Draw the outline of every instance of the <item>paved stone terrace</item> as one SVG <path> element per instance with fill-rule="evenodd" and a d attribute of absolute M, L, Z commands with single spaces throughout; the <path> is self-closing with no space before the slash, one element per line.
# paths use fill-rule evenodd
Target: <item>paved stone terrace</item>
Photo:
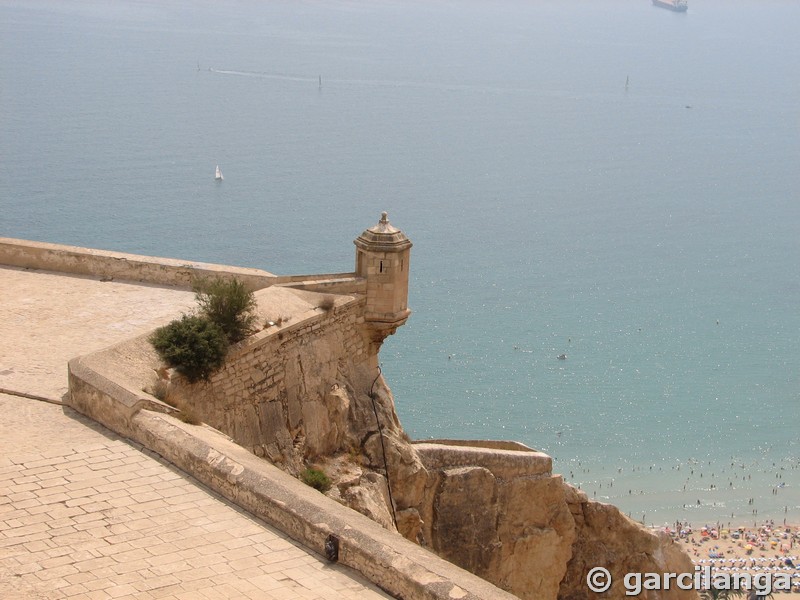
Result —
<path fill-rule="evenodd" d="M 0 551 L 0 596 L 3 600 L 80 598 L 169 599 L 241 598 L 271 600 L 318 599 L 381 599 L 391 598 L 348 568 L 330 563 L 221 498 L 152 453 L 63 406 L 0 393 Z M 13 374 L 30 371 L 28 358 L 63 361 L 63 369 L 46 369 L 36 374 L 37 389 L 21 389 L 30 378 L 14 379 L 15 391 L 52 394 L 66 385 L 66 359 L 87 350 L 87 342 L 105 346 L 148 329 L 152 320 L 179 313 L 186 298 L 142 301 L 133 315 L 129 302 L 131 289 L 115 294 L 109 284 L 86 278 L 0 268 L 0 306 L 3 316 L 4 359 L 13 358 Z M 79 300 L 83 289 L 94 301 L 81 305 L 81 320 L 71 320 L 76 303 L 60 302 L 55 289 Z M 39 341 L 10 353 L 7 342 L 27 336 Z M 145 295 L 176 294 L 174 290 L 132 285 Z M 25 310 L 30 304 L 48 308 L 42 319 L 38 310 Z M 58 342 L 48 343 L 55 323 Z M 77 346 L 70 355 L 70 339 Z"/>
<path fill-rule="evenodd" d="M 0 388 L 24 392 L 58 400 L 67 390 L 67 361 L 76 356 L 96 351 L 128 338 L 145 333 L 177 317 L 194 305 L 194 294 L 189 291 L 143 284 L 137 285 L 113 281 L 102 282 L 93 278 L 0 266 L 0 378 Z"/>

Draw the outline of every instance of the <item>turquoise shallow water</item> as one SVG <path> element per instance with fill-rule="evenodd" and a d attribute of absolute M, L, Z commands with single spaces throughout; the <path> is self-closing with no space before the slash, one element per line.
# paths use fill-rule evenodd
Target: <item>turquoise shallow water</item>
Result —
<path fill-rule="evenodd" d="M 684 16 L 657 9 L 644 0 L 444 2 L 117 2 L 0 2 L 0 49 L 10 60 L 0 62 L 0 151 L 7 176 L 0 179 L 1 235 L 264 268 L 277 273 L 347 270 L 354 263 L 352 240 L 383 211 L 412 238 L 411 320 L 383 348 L 382 359 L 403 423 L 413 437 L 513 438 L 552 454 L 557 471 L 598 499 L 608 499 L 647 521 L 800 519 L 800 269 L 800 143 L 798 5 L 789 1 L 697 0 Z M 212 182 L 215 163 L 225 172 L 223 185 Z"/>

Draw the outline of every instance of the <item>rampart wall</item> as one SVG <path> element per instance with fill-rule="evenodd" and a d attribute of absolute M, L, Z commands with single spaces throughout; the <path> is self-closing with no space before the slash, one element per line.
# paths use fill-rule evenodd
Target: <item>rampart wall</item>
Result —
<path fill-rule="evenodd" d="M 285 466 L 297 474 L 306 458 L 336 453 L 352 446 L 360 447 L 360 431 L 353 431 L 354 382 L 365 384 L 370 372 L 373 378 L 378 376 L 374 354 L 370 356 L 370 344 L 363 331 L 364 297 L 337 296 L 333 306 L 326 309 L 317 306 L 325 296 L 310 292 L 272 288 L 255 293 L 261 307 L 281 303 L 281 296 L 292 295 L 295 302 L 305 302 L 305 310 L 288 318 L 289 322 L 273 326 L 251 337 L 246 343 L 232 349 L 224 365 L 208 381 L 179 387 L 203 421 L 227 434 L 256 455 Z M 386 412 L 386 419 L 393 424 L 395 419 Z"/>
<path fill-rule="evenodd" d="M 109 279 L 179 287 L 190 290 L 195 279 L 208 277 L 237 278 L 254 291 L 274 285 L 283 285 L 333 293 L 354 293 L 365 290 L 365 282 L 350 272 L 346 273 L 280 276 L 258 269 L 140 255 L 59 244 L 0 237 L 0 265 L 44 270 Z"/>

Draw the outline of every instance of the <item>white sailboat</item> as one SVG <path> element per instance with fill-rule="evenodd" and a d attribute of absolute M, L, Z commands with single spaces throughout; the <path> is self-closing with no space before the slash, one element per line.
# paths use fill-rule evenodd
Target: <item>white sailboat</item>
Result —
<path fill-rule="evenodd" d="M 215 176 L 215 180 L 217 181 L 221 181 L 224 179 L 220 169 L 218 165 L 216 167 Z"/>

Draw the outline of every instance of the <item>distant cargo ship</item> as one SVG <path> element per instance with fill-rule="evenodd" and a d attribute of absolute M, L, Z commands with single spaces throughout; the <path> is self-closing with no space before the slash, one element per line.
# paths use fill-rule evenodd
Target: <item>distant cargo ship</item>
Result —
<path fill-rule="evenodd" d="M 678 12 L 686 12 L 688 9 L 688 4 L 687 0 L 652 0 L 653 5 L 669 9 Z"/>

